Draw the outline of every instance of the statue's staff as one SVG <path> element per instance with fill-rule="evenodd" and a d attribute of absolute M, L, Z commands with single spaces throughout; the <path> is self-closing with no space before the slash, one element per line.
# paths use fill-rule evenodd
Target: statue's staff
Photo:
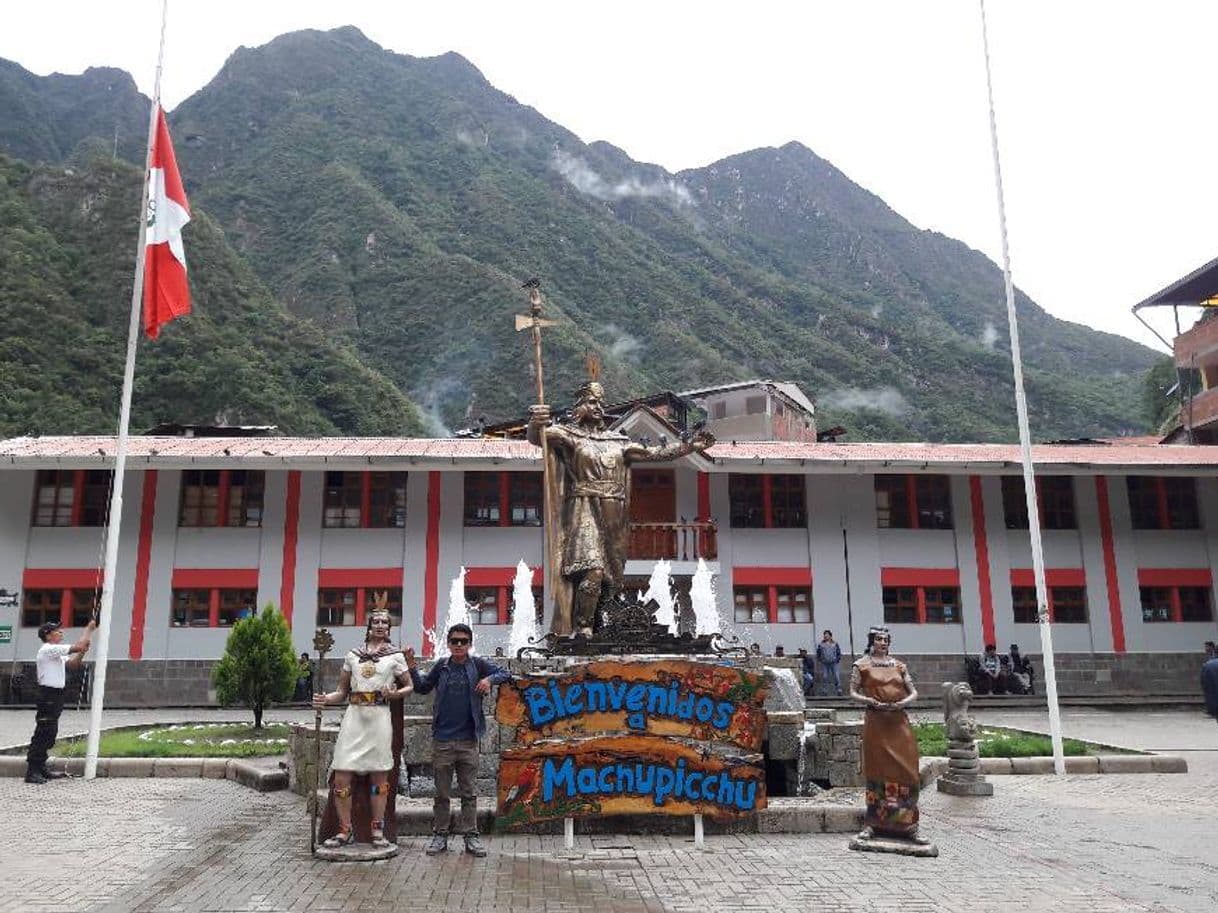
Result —
<path fill-rule="evenodd" d="M 320 791 L 321 774 L 320 770 L 321 744 L 321 731 L 322 711 L 320 707 L 315 707 L 314 752 L 314 787 L 311 798 L 312 811 L 311 824 L 310 853 L 315 853 L 317 841 L 318 816 L 320 801 L 317 795 Z M 317 630 L 313 639 L 313 647 L 318 655 L 317 672 L 314 691 L 324 694 L 323 675 L 325 655 L 334 647 L 334 638 L 326 627 Z"/>
<path fill-rule="evenodd" d="M 556 321 L 545 319 L 541 316 L 542 301 L 540 289 L 541 283 L 539 278 L 531 278 L 522 283 L 521 288 L 528 290 L 530 303 L 530 314 L 515 316 L 515 328 L 518 332 L 527 329 L 532 330 L 537 401 L 537 405 L 545 405 L 541 337 L 542 328 L 556 325 Z M 556 564 L 558 560 L 557 537 L 558 525 L 555 515 L 556 506 L 552 493 L 552 471 L 544 429 L 540 439 L 543 469 L 543 522 L 544 526 L 547 576 L 551 587 L 557 586 L 560 579 Z"/>

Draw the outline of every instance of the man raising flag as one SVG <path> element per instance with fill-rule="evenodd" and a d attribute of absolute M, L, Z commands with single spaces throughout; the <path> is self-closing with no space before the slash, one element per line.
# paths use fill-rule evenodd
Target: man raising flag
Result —
<path fill-rule="evenodd" d="M 148 178 L 148 203 L 145 228 L 146 234 L 145 269 L 143 302 L 144 330 L 148 338 L 157 338 L 161 326 L 173 319 L 190 313 L 190 296 L 181 230 L 191 220 L 189 206 L 180 177 L 163 109 L 157 104 Z"/>

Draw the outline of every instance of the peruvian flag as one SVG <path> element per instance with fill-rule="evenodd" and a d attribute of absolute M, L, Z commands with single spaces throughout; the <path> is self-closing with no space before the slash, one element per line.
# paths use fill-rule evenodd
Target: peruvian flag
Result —
<path fill-rule="evenodd" d="M 148 211 L 146 215 L 146 248 L 143 296 L 144 328 L 148 337 L 155 339 L 159 334 L 161 326 L 176 318 L 190 313 L 190 294 L 181 231 L 190 220 L 189 206 L 182 184 L 163 109 L 158 104 L 149 175 Z"/>

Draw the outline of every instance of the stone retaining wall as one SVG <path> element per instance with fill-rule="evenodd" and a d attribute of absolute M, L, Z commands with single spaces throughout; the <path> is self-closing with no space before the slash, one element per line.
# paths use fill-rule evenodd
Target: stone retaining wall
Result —
<path fill-rule="evenodd" d="M 1055 656 L 1060 695 L 1170 695 L 1198 693 L 1197 678 L 1203 655 L 1193 652 L 1167 653 L 1132 653 L 1120 654 L 1062 653 Z M 108 664 L 106 704 L 111 707 L 215 706 L 215 696 L 209 677 L 215 660 L 116 660 Z M 916 682 L 929 686 L 945 681 L 964 680 L 964 663 L 961 654 L 902 654 L 897 643 L 897 655 L 907 662 Z M 750 659 L 748 666 L 799 666 L 797 657 Z M 1036 694 L 1043 694 L 1043 663 L 1039 655 L 1029 652 L 1024 655 L 1034 663 Z M 332 689 L 341 666 L 339 660 L 326 660 L 325 681 Z M 430 707 L 429 700 L 417 699 L 407 706 Z M 512 671 L 524 671 L 524 664 L 511 660 Z M 853 658 L 843 656 L 846 669 Z"/>

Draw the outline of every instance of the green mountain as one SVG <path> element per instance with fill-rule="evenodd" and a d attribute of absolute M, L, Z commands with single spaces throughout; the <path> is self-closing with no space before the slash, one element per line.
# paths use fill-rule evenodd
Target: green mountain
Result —
<path fill-rule="evenodd" d="M 761 376 L 796 381 L 820 403 L 822 423 L 841 422 L 857 437 L 1009 441 L 1015 433 L 1001 272 L 984 256 L 942 235 L 920 230 L 798 143 L 752 151 L 680 175 L 639 163 L 607 143 L 587 143 L 492 86 L 456 53 L 422 59 L 387 52 L 352 28 L 284 35 L 259 49 L 238 49 L 211 83 L 176 109 L 170 119 L 191 203 L 216 218 L 226 239 L 290 313 L 318 327 L 450 427 L 515 414 L 534 398 L 529 340 L 512 332 L 512 315 L 526 308 L 520 280 L 540 275 L 556 327 L 545 336 L 546 382 L 549 397 L 562 402 L 582 377 L 585 352 L 600 353 L 614 398 Z M 1136 343 L 1052 318 L 1022 294 L 1018 301 L 1034 435 L 1045 437 L 1110 434 L 1145 429 L 1139 385 L 1155 354 Z M 62 143 L 25 155 L 53 160 Z M 0 69 L 0 112 L 10 84 Z"/>
<path fill-rule="evenodd" d="M 140 169 L 85 150 L 67 166 L 30 166 L 0 155 L 0 386 L 0 437 L 31 433 L 112 433 L 116 426 L 128 325 L 136 235 L 132 222 L 140 202 Z M 225 240 L 223 232 L 197 208 L 189 230 L 188 257 L 193 281 L 194 313 L 166 327 L 156 342 L 140 342 L 131 426 L 138 430 L 164 420 L 272 424 L 299 433 L 410 434 L 423 428 L 417 410 L 397 389 L 318 328 L 283 309 Z"/>

